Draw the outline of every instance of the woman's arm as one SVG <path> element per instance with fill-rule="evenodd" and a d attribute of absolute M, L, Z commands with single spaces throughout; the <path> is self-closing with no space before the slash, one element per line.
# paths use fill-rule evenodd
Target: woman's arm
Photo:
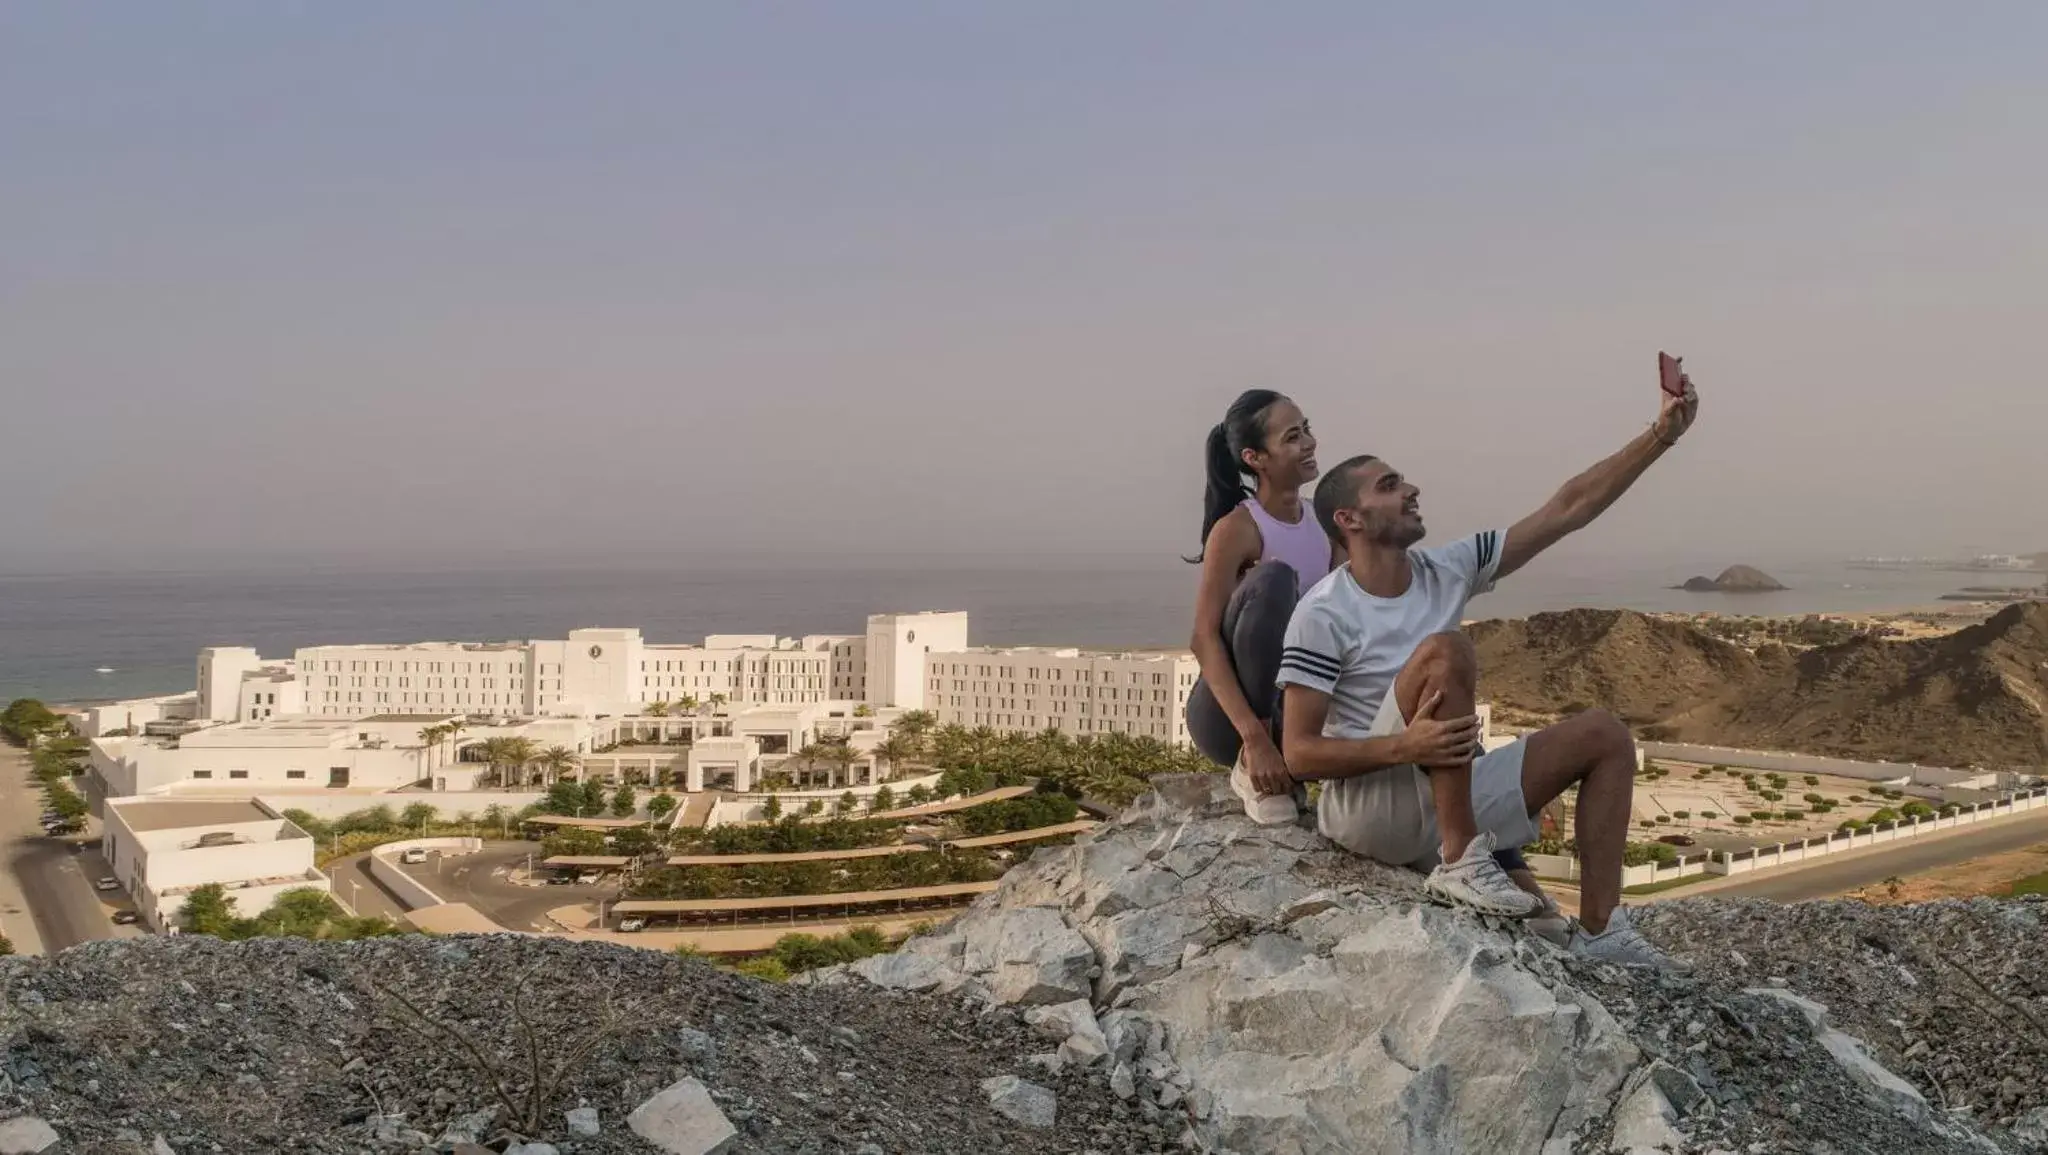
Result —
<path fill-rule="evenodd" d="M 1263 546 L 1256 524 L 1241 507 L 1216 522 L 1206 543 L 1195 607 L 1194 628 L 1190 644 L 1204 680 L 1214 698 L 1246 744 L 1264 738 L 1270 745 L 1271 735 L 1243 693 L 1222 629 L 1226 610 L 1243 572 L 1257 561 Z"/>

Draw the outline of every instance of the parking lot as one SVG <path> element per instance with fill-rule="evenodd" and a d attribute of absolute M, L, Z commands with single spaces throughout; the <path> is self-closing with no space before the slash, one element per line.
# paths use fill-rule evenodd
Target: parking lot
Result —
<path fill-rule="evenodd" d="M 448 902 L 466 903 L 509 930 L 539 931 L 560 929 L 545 917 L 550 908 L 616 898 L 620 879 L 615 875 L 596 885 L 577 884 L 555 885 L 525 881 L 529 866 L 543 877 L 550 872 L 540 865 L 546 856 L 538 842 L 487 842 L 481 852 L 465 855 L 445 855 L 429 850 L 424 863 L 399 863 L 399 868 Z"/>

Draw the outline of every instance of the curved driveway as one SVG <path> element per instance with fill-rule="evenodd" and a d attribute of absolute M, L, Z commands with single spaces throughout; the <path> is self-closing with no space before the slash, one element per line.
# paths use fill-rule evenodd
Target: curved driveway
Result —
<path fill-rule="evenodd" d="M 512 881 L 513 870 L 525 871 L 529 860 L 536 865 L 545 857 L 538 842 L 487 842 L 478 854 L 446 856 L 431 850 L 425 863 L 398 867 L 448 903 L 466 903 L 509 930 L 546 931 L 562 929 L 545 917 L 548 910 L 557 907 L 617 898 L 617 885 L 526 885 Z M 398 917 L 403 912 L 393 895 L 370 875 L 365 855 L 357 855 L 331 863 L 328 869 L 344 897 L 355 896 L 362 906 L 362 913 Z"/>

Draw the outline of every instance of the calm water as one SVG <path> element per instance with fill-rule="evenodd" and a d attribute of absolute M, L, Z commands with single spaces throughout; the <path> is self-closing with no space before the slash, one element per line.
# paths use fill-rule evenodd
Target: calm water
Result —
<path fill-rule="evenodd" d="M 508 571 L 420 573 L 194 574 L 0 576 L 0 701 L 28 694 L 55 701 L 165 693 L 191 688 L 196 650 L 205 645 L 251 645 L 267 656 L 285 656 L 307 644 L 558 637 L 579 626 L 638 626 L 651 641 L 697 642 L 707 633 L 859 633 L 869 612 L 927 609 L 966 609 L 974 644 L 1079 644 L 1104 647 L 1185 645 L 1194 586 L 1194 568 L 1166 559 L 1017 566 L 744 570 Z M 1600 565 L 1576 562 L 1538 565 L 1472 605 L 1474 616 L 1512 616 L 1577 606 L 1779 614 L 1884 609 L 1927 604 L 1964 585 L 2024 585 L 2026 578 L 1922 571 L 1852 571 L 1829 565 L 1762 565 L 1792 591 L 1743 596 L 1689 594 L 1662 588 L 1710 566 L 1675 564 Z"/>

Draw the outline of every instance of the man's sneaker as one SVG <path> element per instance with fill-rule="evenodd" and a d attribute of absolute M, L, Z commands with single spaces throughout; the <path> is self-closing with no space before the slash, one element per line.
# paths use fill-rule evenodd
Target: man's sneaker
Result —
<path fill-rule="evenodd" d="M 1424 883 L 1425 892 L 1444 901 L 1483 913 L 1518 919 L 1535 915 L 1543 906 L 1542 900 L 1518 887 L 1493 857 L 1495 843 L 1491 833 L 1482 833 L 1474 838 L 1460 859 L 1437 866 Z"/>
<path fill-rule="evenodd" d="M 1690 971 L 1692 966 L 1667 954 L 1650 942 L 1634 927 L 1627 907 L 1617 906 L 1611 914 L 1606 929 L 1597 935 L 1588 933 L 1583 926 L 1576 927 L 1566 946 L 1572 953 L 1594 960 L 1633 966 L 1642 966 L 1676 972 Z"/>
<path fill-rule="evenodd" d="M 1251 780 L 1241 757 L 1231 769 L 1230 782 L 1233 790 L 1243 802 L 1245 813 L 1257 824 L 1271 826 L 1290 824 L 1296 821 L 1299 812 L 1293 794 L 1265 795 L 1258 792 Z"/>
<path fill-rule="evenodd" d="M 1545 897 L 1538 913 L 1525 920 L 1524 925 L 1533 933 L 1558 947 L 1567 947 L 1572 935 L 1578 928 L 1576 920 L 1562 912 L 1553 899 Z"/>

